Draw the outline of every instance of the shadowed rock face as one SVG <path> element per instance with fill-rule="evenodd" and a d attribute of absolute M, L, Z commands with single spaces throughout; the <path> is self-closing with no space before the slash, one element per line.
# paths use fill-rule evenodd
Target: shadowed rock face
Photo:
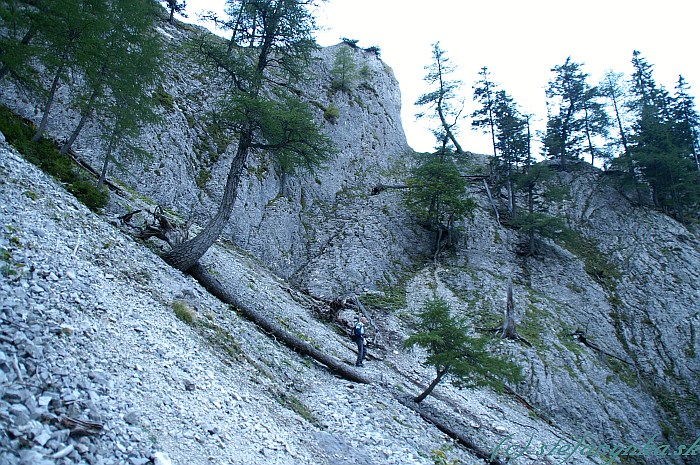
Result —
<path fill-rule="evenodd" d="M 550 211 L 567 219 L 568 226 L 596 244 L 594 255 L 605 258 L 606 274 L 591 266 L 591 251 L 569 250 L 558 241 L 542 241 L 534 258 L 518 255 L 521 236 L 496 222 L 482 186 L 474 183 L 470 189 L 480 208 L 460 225 L 459 241 L 435 270 L 422 258 L 430 254 L 432 235 L 416 225 L 403 206 L 402 191 L 388 190 L 378 195 L 369 195 L 376 183 L 400 184 L 412 159 L 401 125 L 399 88 L 390 68 L 373 54 L 353 49 L 353 56 L 363 75 L 350 92 L 332 92 L 330 72 L 339 46 L 320 49 L 316 64 L 302 90 L 314 109 L 318 122 L 337 145 L 338 153 L 319 171 L 282 178 L 265 154 L 258 154 L 250 166 L 230 225 L 223 237 L 250 255 L 246 260 L 229 263 L 217 255 L 217 268 L 266 269 L 313 295 L 329 299 L 376 290 L 405 292 L 407 305 L 392 312 L 372 307 L 378 325 L 399 342 L 407 334 L 406 323 L 396 315 L 410 315 L 434 292 L 440 293 L 477 328 L 496 324 L 504 314 L 507 281 L 512 279 L 519 332 L 533 347 L 505 341 L 498 349 L 520 361 L 527 379 L 516 390 L 572 437 L 588 436 L 606 444 L 641 444 L 658 433 L 658 444 L 691 444 L 699 434 L 700 329 L 700 242 L 696 234 L 667 216 L 629 203 L 592 170 L 559 173 L 560 182 L 570 188 L 570 197 Z M 163 104 L 164 123 L 143 130 L 139 144 L 154 156 L 149 161 L 128 163 L 126 172 L 112 172 L 139 193 L 202 225 L 216 208 L 234 148 L 226 143 L 232 136 L 219 134 L 207 119 L 217 100 L 217 83 L 179 50 L 190 33 L 163 25 L 171 39 L 165 92 L 172 96 L 172 104 Z M 48 130 L 56 138 L 65 138 L 77 122 L 78 114 L 67 106 L 68 92 L 64 87 Z M 35 104 L 5 80 L 0 94 L 2 102 L 28 118 L 37 118 Z M 82 157 L 98 166 L 103 150 L 96 141 L 96 126 L 88 127 L 75 146 Z M 346 442 L 318 433 L 318 446 L 330 452 L 346 450 Z M 410 374 L 416 357 L 402 354 L 388 360 Z M 324 118 L 324 108 L 337 107 L 339 116 L 332 122 Z M 645 458 L 648 463 L 681 463 L 678 458 Z M 123 215 L 126 205 L 116 198 L 110 210 Z M 473 156 L 473 163 L 483 168 L 488 160 Z M 450 387 L 443 388 L 448 395 L 458 395 Z M 429 371 L 420 371 L 420 376 L 430 379 Z"/>

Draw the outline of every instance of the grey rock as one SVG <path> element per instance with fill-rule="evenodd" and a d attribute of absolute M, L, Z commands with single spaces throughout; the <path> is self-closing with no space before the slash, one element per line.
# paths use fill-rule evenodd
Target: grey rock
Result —
<path fill-rule="evenodd" d="M 139 424 L 141 416 L 141 412 L 137 410 L 130 410 L 125 414 L 124 418 L 125 422 L 131 425 L 135 425 Z"/>

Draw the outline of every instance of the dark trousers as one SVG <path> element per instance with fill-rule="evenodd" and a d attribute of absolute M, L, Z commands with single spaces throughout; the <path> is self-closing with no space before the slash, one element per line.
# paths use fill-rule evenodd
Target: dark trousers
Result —
<path fill-rule="evenodd" d="M 364 339 L 359 337 L 356 341 L 357 346 L 358 350 L 358 355 L 356 363 L 356 366 L 361 366 L 363 362 L 365 355 L 365 346 Z"/>

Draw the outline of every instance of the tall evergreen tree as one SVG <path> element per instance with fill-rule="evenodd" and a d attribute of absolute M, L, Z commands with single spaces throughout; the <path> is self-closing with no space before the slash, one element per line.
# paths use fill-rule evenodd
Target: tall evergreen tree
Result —
<path fill-rule="evenodd" d="M 647 183 L 651 189 L 652 199 L 655 206 L 683 221 L 689 211 L 693 211 L 698 201 L 698 178 L 697 165 L 688 152 L 688 147 L 675 135 L 679 133 L 673 129 L 678 127 L 674 118 L 674 108 L 679 106 L 663 87 L 657 85 L 653 77 L 653 66 L 644 59 L 639 52 L 635 50 L 632 62 L 634 71 L 630 84 L 632 98 L 628 104 L 636 116 L 633 126 L 633 145 L 631 151 L 631 158 L 643 181 Z"/>
<path fill-rule="evenodd" d="M 169 23 L 174 25 L 174 14 L 177 13 L 184 17 L 188 17 L 185 12 L 186 8 L 186 1 L 184 0 L 181 1 L 177 0 L 161 0 L 165 5 L 168 10 L 169 14 Z"/>
<path fill-rule="evenodd" d="M 77 100 L 81 113 L 80 120 L 61 149 L 61 153 L 67 153 L 87 122 L 93 115 L 95 108 L 99 108 L 102 118 L 122 120 L 117 126 L 123 127 L 137 125 L 138 120 L 154 120 L 153 110 L 148 106 L 153 102 L 149 97 L 155 84 L 160 78 L 160 61 L 162 54 L 162 45 L 154 29 L 154 22 L 157 17 L 156 4 L 150 0 L 112 0 L 108 5 L 105 16 L 101 17 L 103 31 L 86 51 L 89 58 L 84 67 L 84 88 Z M 108 137 L 113 140 L 114 129 L 110 128 Z M 114 140 L 118 146 L 119 137 Z"/>
<path fill-rule="evenodd" d="M 599 86 L 600 92 L 609 102 L 608 106 L 611 107 L 615 126 L 619 139 L 618 145 L 622 148 L 622 156 L 629 158 L 629 130 L 625 113 L 625 107 L 624 103 L 627 96 L 627 91 L 624 85 L 622 73 L 616 73 L 611 70 L 607 70 Z M 634 171 L 630 169 L 630 174 Z"/>
<path fill-rule="evenodd" d="M 497 170 L 504 180 L 507 189 L 508 199 L 508 208 L 511 219 L 515 218 L 517 213 L 516 196 L 514 185 L 514 176 L 518 168 L 525 160 L 529 154 L 530 140 L 527 118 L 520 113 L 513 99 L 503 90 L 496 92 L 494 113 L 496 132 L 496 146 L 499 154 Z"/>
<path fill-rule="evenodd" d="M 405 349 L 416 345 L 423 348 L 429 353 L 425 363 L 435 368 L 436 376 L 424 392 L 414 399 L 416 403 L 422 402 L 434 389 L 445 376 L 451 376 L 455 384 L 470 386 L 489 386 L 499 391 L 503 391 L 504 381 L 516 383 L 522 379 L 521 369 L 513 363 L 492 355 L 488 351 L 488 339 L 484 337 L 472 337 L 467 335 L 468 329 L 464 321 L 451 315 L 451 308 L 443 298 L 435 297 L 427 301 L 418 315 L 420 329 L 404 342 Z"/>
<path fill-rule="evenodd" d="M 8 0 L 0 3 L 0 24 L 4 24 L 0 31 L 0 81 L 12 73 L 16 79 L 23 81 L 24 71 L 32 54 L 30 44 L 37 32 L 35 17 L 38 13 L 39 9 L 22 0 Z"/>
<path fill-rule="evenodd" d="M 585 142 L 586 150 L 591 158 L 591 165 L 594 165 L 596 159 L 607 159 L 609 156 L 601 142 L 604 144 L 608 137 L 611 124 L 608 114 L 605 108 L 605 104 L 602 100 L 602 93 L 598 87 L 587 87 L 583 102 L 584 123 L 583 132 L 585 136 Z"/>
<path fill-rule="evenodd" d="M 444 151 L 452 146 L 457 153 L 464 153 L 456 138 L 457 125 L 464 105 L 454 105 L 458 97 L 457 93 L 462 83 L 458 80 L 450 79 L 450 75 L 455 72 L 455 68 L 451 63 L 445 52 L 440 46 L 439 42 L 432 44 L 432 62 L 424 68 L 428 71 L 424 79 L 428 83 L 432 90 L 418 98 L 415 104 L 422 107 L 427 107 L 426 111 L 420 112 L 415 116 L 420 119 L 427 116 L 438 119 L 438 126 L 432 130 L 439 144 L 438 150 Z"/>
<path fill-rule="evenodd" d="M 525 159 L 529 145 L 526 118 L 521 115 L 512 97 L 498 87 L 491 79 L 487 68 L 483 67 L 479 73 L 480 77 L 474 87 L 474 100 L 481 106 L 472 113 L 472 128 L 480 128 L 491 136 L 494 156 L 493 164 L 496 182 L 499 187 L 505 185 L 507 190 L 508 208 L 511 220 L 516 216 L 516 196 L 513 181 L 513 176 L 517 168 Z"/>
<path fill-rule="evenodd" d="M 489 134 L 491 138 L 494 157 L 498 157 L 496 138 L 496 125 L 495 120 L 497 84 L 491 80 L 488 68 L 484 66 L 479 73 L 480 78 L 473 87 L 473 100 L 481 106 L 472 113 L 472 129 L 480 129 L 485 133 Z"/>
<path fill-rule="evenodd" d="M 331 72 L 333 78 L 332 85 L 332 89 L 349 92 L 352 88 L 359 75 L 356 64 L 353 57 L 354 52 L 352 47 L 348 45 L 341 45 L 335 56 L 334 66 Z"/>
<path fill-rule="evenodd" d="M 682 76 L 679 76 L 675 89 L 674 97 L 671 104 L 672 124 L 673 135 L 675 142 L 681 149 L 683 154 L 689 157 L 695 162 L 698 171 L 700 174 L 699 145 L 698 130 L 700 127 L 700 116 L 695 108 L 694 99 L 690 92 L 690 87 Z"/>
<path fill-rule="evenodd" d="M 575 62 L 569 56 L 563 65 L 557 65 L 552 70 L 556 76 L 549 82 L 546 92 L 548 108 L 548 118 L 544 143 L 544 148 L 547 156 L 554 159 L 559 159 L 562 164 L 567 160 L 577 160 L 585 148 L 585 132 L 586 120 L 585 115 L 586 101 L 590 97 L 589 90 L 586 80 L 588 75 L 581 70 L 582 64 Z"/>
<path fill-rule="evenodd" d="M 425 227 L 435 233 L 434 260 L 437 262 L 441 252 L 453 243 L 453 236 L 456 222 L 472 211 L 475 206 L 474 202 L 466 196 L 466 181 L 461 176 L 451 156 L 439 153 L 422 155 L 417 165 L 412 171 L 407 183 L 410 188 L 406 198 L 408 207 Z"/>
<path fill-rule="evenodd" d="M 91 62 L 91 49 L 104 31 L 104 24 L 102 20 L 106 15 L 106 0 L 44 0 L 40 14 L 34 16 L 33 25 L 37 31 L 38 52 L 36 56 L 52 79 L 49 88 L 45 93 L 42 118 L 33 140 L 38 141 L 45 132 L 56 93 L 61 83 L 67 80 L 69 72 L 82 72 Z"/>
<path fill-rule="evenodd" d="M 221 44 L 219 40 L 205 37 L 201 39 L 199 47 L 207 61 L 231 83 L 225 99 L 220 102 L 220 114 L 230 130 L 237 134 L 237 142 L 221 202 L 217 211 L 201 232 L 193 238 L 173 246 L 163 258 L 173 266 L 183 271 L 192 268 L 220 235 L 230 218 L 242 176 L 245 172 L 249 156 L 253 150 L 265 151 L 276 157 L 296 161 L 299 166 L 315 166 L 334 150 L 331 141 L 320 133 L 307 106 L 297 98 L 293 85 L 303 78 L 312 58 L 312 53 L 317 47 L 312 35 L 316 23 L 309 10 L 315 0 L 227 0 L 228 15 L 236 20 L 226 21 L 228 25 L 236 28 L 231 37 L 234 45 Z"/>

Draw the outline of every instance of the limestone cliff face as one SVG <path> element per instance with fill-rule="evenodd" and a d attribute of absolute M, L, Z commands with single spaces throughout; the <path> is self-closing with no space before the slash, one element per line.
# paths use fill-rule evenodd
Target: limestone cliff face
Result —
<path fill-rule="evenodd" d="M 570 228 L 594 242 L 610 268 L 603 278 L 590 269 L 591 253 L 566 249 L 556 241 L 542 241 L 534 258 L 517 254 L 522 238 L 513 230 L 497 224 L 481 185 L 474 185 L 471 192 L 480 207 L 463 223 L 459 243 L 443 260 L 443 265 L 434 270 L 423 258 L 431 251 L 431 235 L 416 225 L 403 206 L 400 190 L 370 196 L 372 187 L 380 182 L 400 184 L 412 157 L 401 126 L 399 88 L 390 68 L 372 53 L 353 48 L 354 61 L 365 71 L 350 93 L 331 91 L 331 71 L 339 45 L 319 50 L 311 81 L 302 89 L 325 133 L 335 141 L 339 152 L 320 170 L 283 178 L 262 153 L 250 165 L 230 226 L 222 239 L 238 245 L 279 276 L 319 297 L 334 298 L 351 293 L 361 294 L 387 286 L 408 296 L 405 312 L 410 314 L 433 289 L 443 295 L 478 328 L 497 323 L 503 312 L 506 283 L 512 279 L 521 334 L 532 346 L 505 341 L 500 347 L 521 362 L 527 379 L 517 390 L 564 432 L 576 437 L 587 436 L 608 443 L 639 443 L 657 434 L 659 443 L 691 444 L 700 433 L 700 374 L 700 285 L 700 240 L 694 232 L 658 212 L 632 205 L 606 182 L 604 174 L 592 171 L 559 174 L 560 182 L 570 188 L 571 196 L 551 212 L 566 218 Z M 203 225 L 218 205 L 233 148 L 228 142 L 231 136 L 217 132 L 211 121 L 219 83 L 187 56 L 184 45 L 191 32 L 163 25 L 161 31 L 169 42 L 169 70 L 161 91 L 163 123 L 144 129 L 139 144 L 154 156 L 151 160 L 128 162 L 126 171 L 112 173 L 145 197 Z M 77 114 L 61 101 L 49 124 L 51 135 L 64 139 L 76 123 Z M 3 82 L 1 101 L 29 118 L 39 118 L 34 103 Z M 101 162 L 102 150 L 96 139 L 96 127 L 87 129 L 76 146 L 82 156 L 97 166 Z M 402 336 L 408 331 L 395 314 L 374 313 L 379 327 Z M 645 459 L 649 463 L 684 463 L 682 458 Z M 338 109 L 337 119 L 323 115 L 332 106 Z M 112 208 L 120 210 L 118 198 Z M 67 102 L 67 88 L 61 96 Z"/>
<path fill-rule="evenodd" d="M 556 422 L 568 424 L 567 428 L 609 442 L 644 443 L 656 434 L 657 442 L 693 443 L 699 434 L 698 374 L 700 370 L 697 335 L 700 299 L 697 286 L 700 243 L 695 234 L 663 214 L 633 205 L 610 186 L 604 173 L 590 170 L 558 174 L 561 183 L 570 188 L 571 196 L 551 212 L 567 219 L 568 226 L 594 242 L 598 250 L 591 257 L 590 252 L 568 250 L 554 241 L 540 242 L 536 256 L 527 258 L 518 254 L 521 238 L 492 220 L 485 197 L 475 192 L 482 206 L 473 220 L 466 222 L 462 242 L 439 276 L 454 303 L 476 322 L 495 321 L 504 310 L 507 280 L 512 278 L 520 332 L 533 346 L 509 345 L 509 351 L 516 353 L 529 375 L 523 386 L 527 398 L 543 408 Z M 590 260 L 606 259 L 605 279 L 593 272 Z M 665 463 L 666 458 L 645 457 L 646 463 Z"/>
<path fill-rule="evenodd" d="M 400 91 L 392 70 L 372 52 L 352 48 L 352 57 L 362 74 L 353 83 L 351 91 L 333 91 L 331 71 L 338 49 L 348 45 L 341 44 L 319 50 L 316 63 L 308 73 L 311 79 L 301 89 L 315 113 L 317 122 L 336 144 L 338 151 L 320 170 L 281 177 L 274 163 L 261 153 L 254 156 L 239 194 L 232 221 L 223 238 L 249 251 L 282 277 L 289 278 L 315 294 L 330 297 L 374 287 L 377 279 L 392 275 L 392 262 L 408 265 L 408 258 L 424 251 L 419 232 L 395 231 L 396 226 L 387 224 L 387 217 L 403 217 L 401 210 L 369 195 L 373 186 L 389 177 L 396 166 L 406 162 L 412 150 L 407 145 L 400 118 Z M 161 89 L 156 90 L 161 106 L 162 123 L 144 128 L 138 144 L 153 156 L 149 160 L 128 160 L 124 172 L 112 168 L 111 173 L 152 200 L 202 225 L 218 207 L 235 144 L 235 135 L 220 132 L 214 123 L 216 102 L 225 83 L 219 82 L 188 54 L 187 44 L 194 32 L 163 25 L 160 31 L 167 43 L 166 77 Z M 94 126 L 86 129 L 75 145 L 80 155 L 97 167 L 101 164 L 103 152 Z M 50 133 L 55 137 L 65 139 L 77 122 L 78 115 L 59 101 L 51 119 Z M 17 111 L 29 117 L 37 117 L 36 103 L 26 100 L 10 86 L 3 93 L 3 100 Z M 59 99 L 67 102 L 69 90 L 63 89 Z M 329 118 L 328 109 L 337 109 L 337 117 Z"/>

